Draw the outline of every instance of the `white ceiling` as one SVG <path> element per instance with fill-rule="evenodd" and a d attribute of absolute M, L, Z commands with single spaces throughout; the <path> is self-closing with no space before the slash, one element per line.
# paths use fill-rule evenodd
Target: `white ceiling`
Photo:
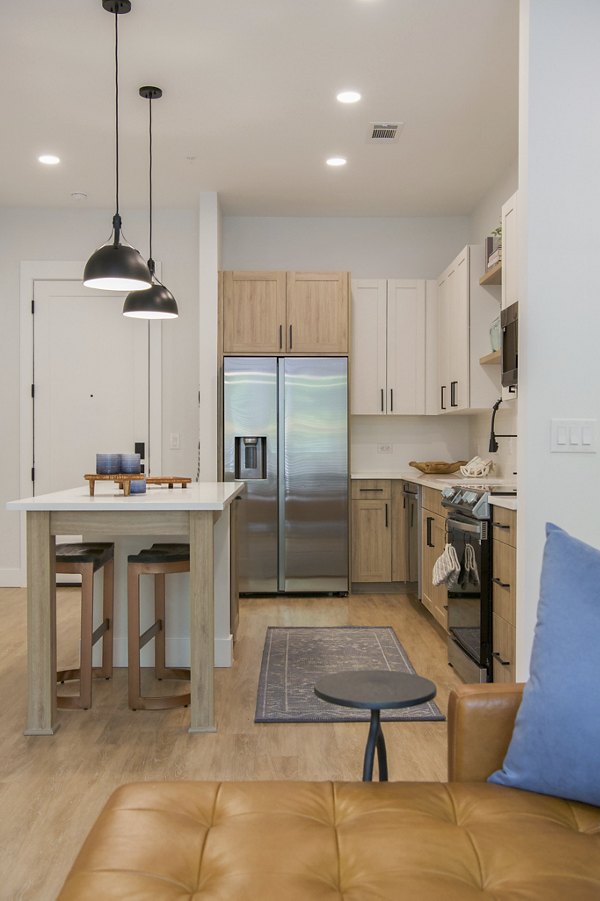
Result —
<path fill-rule="evenodd" d="M 132 0 L 132 12 L 119 18 L 121 119 L 120 123 L 121 209 L 147 205 L 147 102 L 138 97 L 138 86 L 154 83 L 163 89 L 163 98 L 153 103 L 155 205 L 178 207 L 197 207 L 199 191 L 218 191 L 226 215 L 318 215 L 403 216 L 468 214 L 493 182 L 509 167 L 517 153 L 518 0 L 138 0 Z M 86 192 L 88 207 L 112 207 L 114 193 L 114 17 L 103 10 L 101 0 L 3 0 L 0 4 L 0 50 L 5 76 L 0 203 L 5 206 L 74 206 L 71 192 Z M 404 121 L 399 143 L 375 147 L 365 141 L 369 121 Z M 343 88 L 357 88 L 364 97 L 358 105 L 342 106 L 334 97 Z M 47 168 L 36 161 L 41 152 L 55 152 L 63 162 Z M 339 170 L 324 165 L 329 155 L 346 155 L 349 165 Z"/>

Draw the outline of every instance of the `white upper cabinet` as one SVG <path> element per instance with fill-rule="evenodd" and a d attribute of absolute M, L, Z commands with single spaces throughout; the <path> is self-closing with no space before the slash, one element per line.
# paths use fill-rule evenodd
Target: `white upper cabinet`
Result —
<path fill-rule="evenodd" d="M 496 300 L 479 285 L 479 277 L 483 269 L 483 248 L 479 245 L 467 245 L 437 279 L 439 324 L 438 331 L 438 412 L 447 412 L 486 408 L 492 405 L 499 395 L 500 386 L 496 367 L 485 367 L 480 365 L 479 358 L 489 352 L 489 325 L 498 312 Z"/>
<path fill-rule="evenodd" d="M 502 300 L 501 304 L 502 310 L 518 300 L 517 290 L 518 270 L 518 249 L 517 218 L 518 214 L 517 201 L 518 192 L 515 192 L 502 206 L 501 214 L 503 255 L 502 268 Z"/>
<path fill-rule="evenodd" d="M 352 380 L 351 413 L 356 414 L 396 414 L 413 415 L 426 413 L 426 284 L 425 280 L 359 279 L 352 282 Z"/>

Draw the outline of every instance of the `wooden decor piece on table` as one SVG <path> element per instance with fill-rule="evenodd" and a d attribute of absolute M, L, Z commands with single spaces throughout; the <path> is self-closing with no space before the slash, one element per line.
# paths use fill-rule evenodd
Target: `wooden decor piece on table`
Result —
<path fill-rule="evenodd" d="M 175 477 L 171 476 L 151 477 L 147 477 L 143 474 L 87 474 L 83 476 L 89 483 L 89 488 L 90 496 L 94 496 L 95 482 L 101 480 L 111 480 L 118 484 L 123 491 L 125 496 L 130 496 L 130 484 L 131 480 L 145 480 L 147 484 L 155 484 L 153 485 L 167 484 L 171 490 L 176 483 L 184 489 L 193 480 L 189 477 Z"/>

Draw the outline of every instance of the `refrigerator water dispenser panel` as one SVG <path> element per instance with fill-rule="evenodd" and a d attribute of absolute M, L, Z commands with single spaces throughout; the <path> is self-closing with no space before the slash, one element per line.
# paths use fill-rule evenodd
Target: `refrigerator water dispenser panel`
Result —
<path fill-rule="evenodd" d="M 242 480 L 261 480 L 267 478 L 266 467 L 267 456 L 266 451 L 266 436 L 253 437 L 235 436 L 235 478 Z"/>

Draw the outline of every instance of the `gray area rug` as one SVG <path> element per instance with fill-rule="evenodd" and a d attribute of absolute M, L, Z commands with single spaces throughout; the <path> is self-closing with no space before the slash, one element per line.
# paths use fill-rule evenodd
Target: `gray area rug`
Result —
<path fill-rule="evenodd" d="M 338 722 L 369 721 L 370 711 L 342 707 L 328 703 L 316 697 L 313 689 L 317 680 L 324 675 L 345 670 L 360 670 L 379 669 L 411 673 L 415 671 L 405 651 L 391 627 L 323 627 L 268 627 L 265 641 L 258 689 L 255 722 L 264 723 L 307 722 Z M 381 721 L 444 721 L 444 717 L 435 703 L 431 701 L 416 707 L 381 711 Z"/>

